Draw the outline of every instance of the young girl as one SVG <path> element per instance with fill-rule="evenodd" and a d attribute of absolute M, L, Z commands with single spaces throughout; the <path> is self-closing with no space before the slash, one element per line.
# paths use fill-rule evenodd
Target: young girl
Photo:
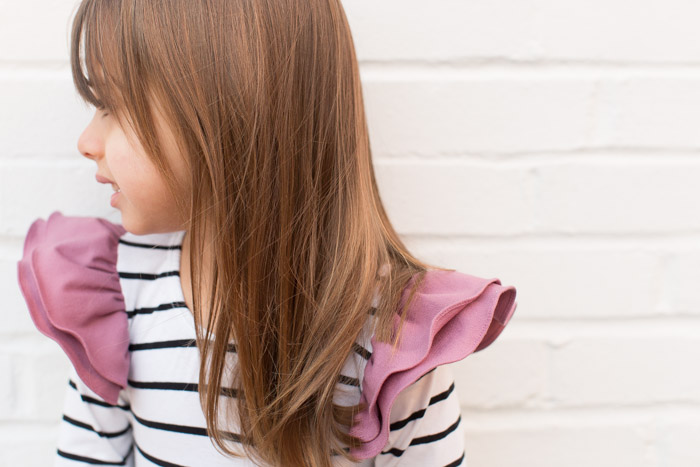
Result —
<path fill-rule="evenodd" d="M 449 365 L 493 343 L 515 311 L 515 287 L 448 269 L 431 267 L 410 254 L 388 220 L 375 181 L 359 75 L 351 34 L 339 0 L 171 0 L 166 3 L 141 0 L 82 0 L 72 27 L 71 60 L 74 82 L 82 98 L 99 109 L 77 142 L 80 153 L 96 163 L 96 179 L 116 189 L 110 204 L 121 212 L 122 225 L 97 218 L 65 216 L 58 211 L 31 224 L 18 267 L 19 283 L 36 327 L 59 344 L 72 364 L 58 440 L 56 465 L 203 466 L 466 465 L 459 399 Z"/>

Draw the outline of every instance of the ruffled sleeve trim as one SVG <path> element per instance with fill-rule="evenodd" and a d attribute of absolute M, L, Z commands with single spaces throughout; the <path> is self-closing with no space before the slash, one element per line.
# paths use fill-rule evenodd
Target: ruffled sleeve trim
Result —
<path fill-rule="evenodd" d="M 516 308 L 516 289 L 512 286 L 502 286 L 498 278 L 486 279 L 455 271 L 429 270 L 425 274 L 422 282 L 407 310 L 399 344 L 393 357 L 391 342 L 378 342 L 373 335 L 371 340 L 373 351 L 364 371 L 361 399 L 368 407 L 356 415 L 350 433 L 364 442 L 359 448 L 352 449 L 351 453 L 360 459 L 371 458 L 379 454 L 388 441 L 389 431 L 390 410 L 399 393 L 423 375 L 440 365 L 455 362 L 487 347 L 499 336 L 511 318 Z M 405 288 L 401 303 L 401 309 L 405 304 L 415 276 Z M 397 330 L 400 317 L 395 313 L 394 325 Z"/>
<path fill-rule="evenodd" d="M 40 332 L 57 342 L 64 351 L 85 384 L 108 403 L 116 404 L 120 390 L 126 387 L 129 365 L 129 342 L 128 323 L 118 273 L 116 267 L 118 240 L 126 231 L 123 227 L 100 218 L 80 217 L 68 217 L 57 211 L 49 216 L 48 220 L 38 219 L 33 222 L 25 238 L 23 256 L 17 264 L 18 281 L 32 320 Z"/>

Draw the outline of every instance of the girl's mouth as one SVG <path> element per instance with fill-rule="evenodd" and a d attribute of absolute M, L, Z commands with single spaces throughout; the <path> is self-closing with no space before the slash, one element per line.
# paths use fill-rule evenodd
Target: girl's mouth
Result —
<path fill-rule="evenodd" d="M 111 195 L 110 204 L 112 207 L 116 207 L 116 202 L 117 202 L 119 198 L 121 193 L 120 191 L 117 191 Z"/>

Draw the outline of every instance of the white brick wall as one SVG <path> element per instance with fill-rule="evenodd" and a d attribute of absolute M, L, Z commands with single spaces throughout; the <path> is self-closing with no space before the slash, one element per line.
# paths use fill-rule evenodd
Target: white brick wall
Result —
<path fill-rule="evenodd" d="M 554 0 L 344 0 L 360 60 L 378 179 L 389 213 L 410 247 L 424 260 L 517 286 L 519 307 L 510 325 L 492 347 L 455 364 L 467 435 L 467 464 L 471 467 L 688 467 L 700 465 L 700 454 L 694 449 L 700 436 L 700 295 L 700 213 L 696 202 L 700 193 L 700 61 L 699 2 L 688 0 L 585 0 L 563 2 Z M 34 329 L 16 282 L 16 266 L 29 222 L 57 210 L 74 215 L 95 215 L 118 221 L 118 213 L 108 207 L 110 189 L 94 183 L 95 164 L 77 155 L 77 138 L 91 116 L 73 90 L 67 59 L 67 33 L 74 0 L 0 0 L 0 285 L 5 307 L 0 334 L 0 389 L 0 466 L 50 466 L 69 362 L 59 347 Z"/>

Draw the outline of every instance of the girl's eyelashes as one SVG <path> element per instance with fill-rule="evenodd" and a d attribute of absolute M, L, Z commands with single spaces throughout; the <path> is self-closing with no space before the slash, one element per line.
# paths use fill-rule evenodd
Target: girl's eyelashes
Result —
<path fill-rule="evenodd" d="M 97 107 L 96 107 L 98 111 L 104 111 L 103 113 L 103 117 L 108 115 L 109 114 L 106 110 L 106 106 L 102 104 L 101 104 Z"/>

